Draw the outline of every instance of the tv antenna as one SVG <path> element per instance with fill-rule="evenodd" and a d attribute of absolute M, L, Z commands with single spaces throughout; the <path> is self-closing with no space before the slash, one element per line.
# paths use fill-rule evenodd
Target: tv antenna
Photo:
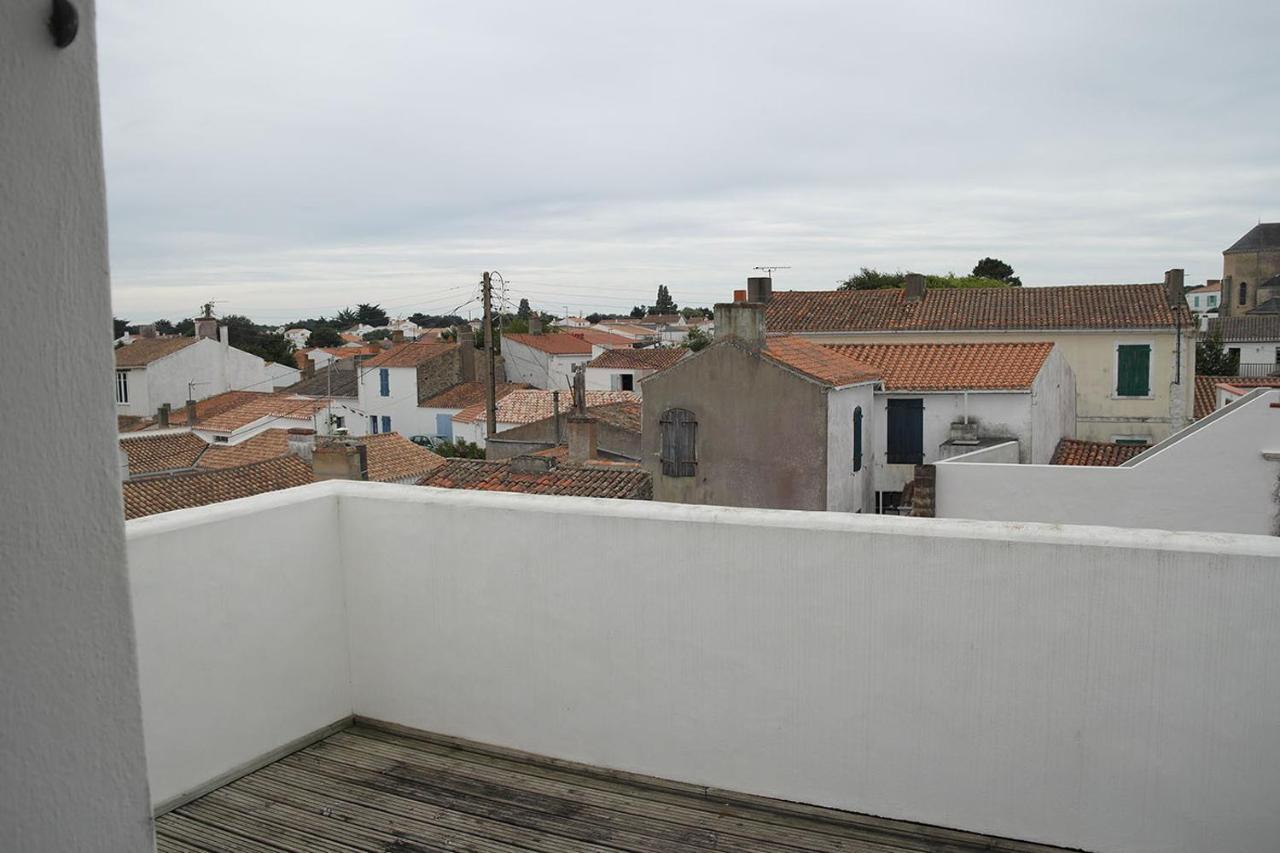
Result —
<path fill-rule="evenodd" d="M 765 271 L 771 279 L 775 270 L 788 270 L 792 268 L 789 266 L 767 265 L 763 265 L 761 266 L 756 266 L 752 269 L 760 271 Z"/>

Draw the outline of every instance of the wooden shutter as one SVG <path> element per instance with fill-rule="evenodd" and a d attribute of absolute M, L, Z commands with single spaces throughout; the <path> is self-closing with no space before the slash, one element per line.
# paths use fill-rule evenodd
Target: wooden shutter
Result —
<path fill-rule="evenodd" d="M 860 406 L 855 408 L 853 419 L 853 469 L 855 472 L 860 471 L 862 466 L 863 445 L 863 414 Z"/>
<path fill-rule="evenodd" d="M 1149 378 L 1150 356 L 1150 345 L 1120 345 L 1118 349 L 1117 362 L 1117 396 L 1146 396 L 1150 394 Z"/>
<path fill-rule="evenodd" d="M 673 408 L 665 411 L 660 418 L 661 450 L 662 473 L 666 476 L 694 476 L 696 469 L 696 436 L 697 422 L 693 413 L 685 409 Z"/>
<path fill-rule="evenodd" d="M 923 399 L 887 399 L 887 446 L 886 461 L 891 464 L 923 464 Z"/>

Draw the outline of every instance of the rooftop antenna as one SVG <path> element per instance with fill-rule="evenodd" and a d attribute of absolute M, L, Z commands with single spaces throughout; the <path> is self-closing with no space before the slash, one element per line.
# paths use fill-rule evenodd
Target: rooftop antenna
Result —
<path fill-rule="evenodd" d="M 772 279 L 774 270 L 788 270 L 792 268 L 789 266 L 767 265 L 763 265 L 761 266 L 756 266 L 752 269 L 759 271 L 765 271 Z"/>

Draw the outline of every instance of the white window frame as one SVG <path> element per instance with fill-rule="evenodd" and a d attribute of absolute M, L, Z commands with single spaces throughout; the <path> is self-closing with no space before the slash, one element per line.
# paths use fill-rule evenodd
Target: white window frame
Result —
<path fill-rule="evenodd" d="M 116 370 L 116 401 L 117 405 L 129 405 L 129 370 Z"/>
<path fill-rule="evenodd" d="M 1114 400 L 1155 400 L 1155 366 L 1157 349 L 1154 339 L 1146 339 L 1119 339 L 1114 342 L 1113 349 L 1112 369 L 1110 379 L 1110 398 Z M 1148 370 L 1148 395 L 1122 395 L 1118 394 L 1119 374 L 1119 351 L 1122 346 L 1144 346 L 1149 347 Z"/>

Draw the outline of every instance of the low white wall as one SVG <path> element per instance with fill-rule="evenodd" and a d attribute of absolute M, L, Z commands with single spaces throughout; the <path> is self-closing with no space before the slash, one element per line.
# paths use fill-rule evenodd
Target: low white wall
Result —
<path fill-rule="evenodd" d="M 1005 463 L 1014 464 L 1018 463 L 1020 449 L 1018 441 L 1008 441 L 1002 443 L 965 452 L 939 461 L 950 463 Z"/>
<path fill-rule="evenodd" d="M 1102 851 L 1273 851 L 1280 826 L 1280 737 L 1275 710 L 1280 703 L 1280 571 L 1280 543 L 1264 538 L 1219 539 L 1129 531 L 1056 528 L 471 493 L 349 484 L 342 511 L 356 713 L 416 727 L 632 771 L 866 812 Z M 629 543 L 602 563 L 595 549 L 540 549 L 547 540 Z M 432 560 L 405 560 L 396 530 L 432 541 Z"/>
<path fill-rule="evenodd" d="M 126 526 L 148 770 L 153 805 L 161 805 L 193 792 L 288 743 L 351 714 L 343 572 L 338 552 L 338 499 L 334 490 L 323 484 L 130 521 Z"/>
<path fill-rule="evenodd" d="M 1280 832 L 1280 664 L 1280 542 L 1273 539 L 741 509 L 481 493 L 337 481 L 129 524 L 145 718 L 156 799 L 261 755 L 348 712 L 419 728 L 678 780 L 1098 851 L 1271 851 Z M 545 549 L 543 541 L 628 542 L 602 563 L 596 548 Z M 430 558 L 404 559 L 409 537 L 432 542 Z"/>
<path fill-rule="evenodd" d="M 1280 464 L 1263 460 L 1262 451 L 1280 451 L 1280 411 L 1270 408 L 1270 402 L 1280 401 L 1280 392 L 1264 392 L 1215 414 L 1212 422 L 1199 421 L 1126 467 L 983 464 L 948 460 L 937 465 L 936 515 L 943 518 L 1110 525 L 1123 527 L 1268 535 L 1274 532 L 1280 506 L 1275 499 Z"/>

